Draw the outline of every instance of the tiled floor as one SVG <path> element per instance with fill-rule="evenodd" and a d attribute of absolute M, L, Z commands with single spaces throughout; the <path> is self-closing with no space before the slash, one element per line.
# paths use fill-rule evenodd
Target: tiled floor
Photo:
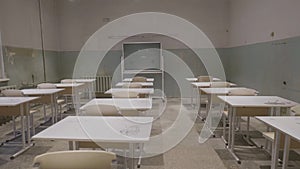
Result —
<path fill-rule="evenodd" d="M 216 138 L 211 138 L 203 144 L 199 144 L 198 139 L 199 135 L 204 123 L 200 120 L 196 120 L 195 124 L 182 141 L 173 148 L 163 154 L 143 159 L 141 169 L 227 169 L 270 169 L 270 155 L 260 148 L 252 147 L 245 147 L 247 144 L 239 134 L 237 137 L 237 145 L 242 145 L 243 147 L 237 150 L 237 155 L 242 159 L 242 164 L 237 164 L 234 159 L 225 148 L 225 145 L 220 138 L 221 131 L 216 131 Z M 32 168 L 32 161 L 35 156 L 46 152 L 64 150 L 68 150 L 68 144 L 63 141 L 37 141 L 35 145 L 25 153 L 13 160 L 8 159 L 10 155 L 17 151 L 20 147 L 15 144 L 11 144 L 0 147 L 0 169 L 27 169 Z M 154 108 L 150 113 L 155 117 L 160 117 L 153 123 L 152 136 L 160 134 L 169 130 L 172 126 L 179 115 L 178 111 L 182 109 L 182 113 L 190 113 L 193 109 L 188 105 L 184 105 L 183 109 L 180 108 L 180 99 L 168 99 L 164 113 L 159 115 L 157 112 L 163 107 L 161 102 L 157 101 L 154 101 Z M 291 151 L 290 159 L 290 169 L 300 169 L 300 155 L 294 151 Z M 0 133 L 4 141 L 7 136 L 6 133 L 9 133 L 12 124 L 8 124 L 0 127 Z M 258 131 L 252 131 L 251 134 L 254 138 L 255 142 L 259 144 L 263 144 L 263 139 Z M 259 130 L 263 130 L 264 128 L 261 124 L 253 120 L 252 119 L 251 126 Z M 156 148 L 146 146 L 145 149 Z M 116 165 L 118 169 L 122 165 Z M 35 117 L 40 119 L 42 116 Z M 67 114 L 72 114 L 72 112 L 68 112 Z M 161 140 L 162 144 L 165 140 Z M 119 161 L 123 161 L 120 157 Z"/>

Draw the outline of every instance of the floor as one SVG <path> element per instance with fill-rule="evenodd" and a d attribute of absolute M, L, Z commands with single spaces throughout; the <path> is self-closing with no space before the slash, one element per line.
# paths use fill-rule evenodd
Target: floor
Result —
<path fill-rule="evenodd" d="M 163 154 L 145 158 L 142 161 L 141 169 L 224 169 L 270 169 L 270 155 L 263 149 L 256 147 L 249 147 L 240 134 L 236 137 L 236 144 L 242 147 L 237 150 L 238 155 L 243 163 L 237 164 L 234 159 L 225 148 L 225 143 L 220 139 L 221 131 L 215 131 L 216 137 L 212 137 L 202 144 L 198 143 L 199 134 L 204 124 L 201 120 L 197 119 L 192 127 L 190 131 L 185 133 L 186 135 L 183 140 L 179 142 L 176 146 Z M 36 141 L 35 146 L 31 147 L 28 151 L 13 160 L 9 160 L 9 156 L 20 149 L 19 145 L 10 143 L 0 147 L 0 169 L 27 169 L 32 168 L 32 164 L 33 158 L 37 155 L 47 152 L 64 150 L 68 150 L 68 144 L 63 141 Z M 153 125 L 151 136 L 155 136 L 168 131 L 172 128 L 174 123 L 180 115 L 179 110 L 183 113 L 190 114 L 193 110 L 190 105 L 186 104 L 181 107 L 180 99 L 167 99 L 167 102 L 163 103 L 159 101 L 154 101 L 153 111 L 147 113 L 155 117 L 156 119 Z M 264 141 L 259 131 L 264 130 L 265 127 L 260 123 L 252 119 L 251 124 L 251 135 L 255 143 L 262 145 Z M 295 151 L 291 151 L 289 165 L 289 169 L 300 169 L 300 155 Z M 0 135 L 3 141 L 11 135 L 11 123 L 9 123 L 0 127 Z M 114 164 L 114 168 L 123 168 L 122 162 L 123 158 L 119 157 L 116 164 Z M 161 148 L 162 147 L 145 146 L 145 151 L 157 148 Z M 42 114 L 38 114 L 35 118 L 41 122 L 43 121 Z M 64 114 L 65 116 L 74 114 L 73 111 L 69 111 Z M 168 144 L 167 140 L 162 139 L 161 143 Z M 39 131 L 44 129 L 40 127 L 37 127 L 38 132 Z M 157 113 L 161 110 L 164 110 L 163 113 Z M 19 137 L 14 142 L 20 141 Z M 244 126 L 242 122 L 242 130 Z"/>

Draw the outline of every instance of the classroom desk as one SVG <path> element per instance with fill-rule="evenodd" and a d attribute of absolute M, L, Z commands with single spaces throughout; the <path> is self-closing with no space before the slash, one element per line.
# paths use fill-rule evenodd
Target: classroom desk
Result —
<path fill-rule="evenodd" d="M 153 87 L 153 82 L 120 82 L 115 85 L 118 87 L 123 87 L 124 85 L 133 84 L 141 84 L 143 88 L 144 87 Z"/>
<path fill-rule="evenodd" d="M 36 141 L 41 140 L 61 140 L 69 142 L 69 149 L 73 150 L 75 144 L 75 150 L 78 141 L 85 141 L 99 143 L 124 143 L 129 144 L 131 157 L 138 157 L 134 154 L 136 145 L 141 145 L 140 148 L 146 142 L 150 140 L 150 136 L 152 125 L 153 117 L 120 117 L 98 116 L 69 116 L 64 119 L 53 125 L 41 132 L 31 138 Z"/>
<path fill-rule="evenodd" d="M 18 152 L 10 157 L 13 159 L 27 150 L 31 147 L 30 125 L 30 116 L 29 112 L 30 106 L 30 102 L 34 101 L 40 97 L 0 97 L 0 115 L 3 116 L 15 116 L 20 115 L 21 119 L 21 123 L 22 143 L 22 149 Z M 27 125 L 26 124 L 27 136 L 27 140 L 25 136 L 24 117 L 25 117 Z M 26 146 L 26 140 L 27 144 Z"/>
<path fill-rule="evenodd" d="M 127 78 L 123 79 L 123 82 L 132 82 L 132 79 L 134 78 Z M 146 81 L 149 82 L 154 82 L 154 78 L 146 78 Z"/>
<path fill-rule="evenodd" d="M 186 78 L 186 80 L 190 82 L 194 82 L 198 81 L 198 78 Z M 213 78 L 213 81 L 221 81 L 221 79 L 217 78 Z"/>
<path fill-rule="evenodd" d="M 227 94 L 231 91 L 229 90 L 236 89 L 246 89 L 248 88 L 240 87 L 236 87 L 232 88 L 228 87 L 229 88 L 200 88 L 201 93 L 202 93 L 209 96 L 208 100 L 209 104 L 209 106 L 212 102 L 210 101 L 216 101 L 218 104 L 219 102 L 215 100 L 219 100 L 218 99 L 214 97 L 217 97 L 217 95 L 229 95 Z M 258 94 L 258 92 L 255 93 Z"/>
<path fill-rule="evenodd" d="M 152 94 L 154 93 L 154 89 L 152 88 L 112 88 L 108 90 L 104 93 L 107 94 L 111 94 L 115 92 L 136 92 L 140 94 L 145 94 L 147 95 Z"/>
<path fill-rule="evenodd" d="M 79 83 L 84 83 L 87 87 L 89 100 L 90 100 L 94 97 L 95 93 L 94 95 L 95 90 L 94 88 L 94 84 L 96 80 L 97 79 L 69 79 L 74 81 L 72 82 Z M 62 79 L 65 80 L 67 79 Z"/>
<path fill-rule="evenodd" d="M 229 118 L 229 129 L 228 144 L 228 148 L 231 153 L 240 164 L 240 161 L 234 152 L 235 126 L 234 128 L 235 120 L 236 116 L 265 116 L 267 110 L 269 115 L 279 115 L 280 113 L 280 108 L 288 108 L 289 112 L 289 108 L 294 106 L 298 104 L 298 103 L 289 100 L 276 96 L 218 96 L 220 99 L 229 105 L 229 110 L 228 114 Z M 276 112 L 276 108 L 278 108 L 277 110 Z"/>
<path fill-rule="evenodd" d="M 211 95 L 226 95 L 228 94 L 230 90 L 235 89 L 248 89 L 244 87 L 236 87 L 232 88 L 228 87 L 230 88 L 200 88 L 200 89 L 204 94 Z"/>
<path fill-rule="evenodd" d="M 271 169 L 276 169 L 278 164 L 278 159 L 280 140 L 280 136 L 281 134 L 285 135 L 284 152 L 282 169 L 286 169 L 287 167 L 288 160 L 289 156 L 290 143 L 290 139 L 291 137 L 295 139 L 300 142 L 300 117 L 290 116 L 289 117 L 285 116 L 280 116 L 282 117 L 255 117 L 259 120 L 270 126 L 276 130 L 275 135 L 275 139 L 273 144 L 275 145 L 275 149 L 272 150 L 272 158 Z"/>
<path fill-rule="evenodd" d="M 62 88 L 66 89 L 61 93 L 67 95 L 72 96 L 73 100 L 74 98 L 73 102 L 76 114 L 79 112 L 80 104 L 81 104 L 80 101 L 80 92 L 84 90 L 84 83 L 55 83 L 56 87 L 58 88 Z"/>
<path fill-rule="evenodd" d="M 191 85 L 192 85 L 192 92 L 191 101 L 191 105 L 193 105 L 193 101 L 194 95 L 193 96 L 194 91 L 193 90 L 196 89 L 197 89 L 197 93 L 200 87 L 201 88 L 208 88 L 212 85 L 210 84 L 214 83 L 214 84 L 219 82 L 192 82 Z M 228 82 L 229 83 L 229 87 L 233 87 L 237 86 L 236 84 Z M 199 100 L 198 101 L 198 97 L 196 97 L 196 102 L 195 106 L 197 104 Z M 223 83 L 225 82 L 221 82 L 219 83 Z"/>
<path fill-rule="evenodd" d="M 150 98 L 111 98 L 104 98 L 102 99 L 94 99 L 90 101 L 84 105 L 80 107 L 80 110 L 84 110 L 86 106 L 92 105 L 103 104 L 115 105 L 116 106 L 122 111 L 123 110 L 148 110 L 152 109 L 152 99 Z"/>
<path fill-rule="evenodd" d="M 216 84 L 219 83 L 223 83 L 225 82 L 193 82 L 191 83 L 193 87 L 200 88 L 206 88 L 210 87 L 212 83 Z M 238 86 L 236 84 L 228 82 L 230 87 Z"/>
<path fill-rule="evenodd" d="M 27 96 L 36 96 L 41 97 L 35 101 L 34 102 L 45 104 L 49 104 L 50 102 L 51 108 L 52 120 L 52 124 L 53 124 L 58 121 L 57 120 L 57 100 L 58 94 L 63 91 L 65 90 L 63 89 L 23 89 L 22 92 Z"/>

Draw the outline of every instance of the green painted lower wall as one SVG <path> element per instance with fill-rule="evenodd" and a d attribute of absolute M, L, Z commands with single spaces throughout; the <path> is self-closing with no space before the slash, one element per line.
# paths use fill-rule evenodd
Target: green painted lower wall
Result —
<path fill-rule="evenodd" d="M 7 76 L 10 80 L 7 85 L 17 85 L 18 88 L 28 87 L 34 84 L 35 85 L 39 83 L 44 82 L 44 71 L 42 54 L 41 50 L 36 49 L 22 48 L 17 47 L 5 46 L 3 52 L 4 50 L 4 55 L 5 71 Z M 52 82 L 60 80 L 59 73 L 59 65 L 58 65 L 60 57 L 60 52 L 54 51 L 45 51 L 46 75 L 47 80 Z"/>
<path fill-rule="evenodd" d="M 253 88 L 257 90 L 264 95 L 277 95 L 291 99 L 300 103 L 300 79 L 299 75 L 300 71 L 300 37 L 296 37 L 282 40 L 230 48 L 221 48 L 217 49 L 223 64 L 225 71 L 227 80 L 237 83 L 238 85 Z M 4 61 L 5 59 L 6 72 L 10 80 L 8 84 L 16 84 L 20 87 L 24 84 L 33 82 L 36 84 L 42 82 L 44 78 L 43 73 L 42 55 L 39 50 L 8 47 L 6 51 L 17 53 L 11 61 L 5 53 Z M 63 78 L 71 78 L 73 73 L 74 66 L 79 53 L 79 51 L 65 51 L 61 52 L 53 51 L 45 51 L 46 65 L 46 73 L 47 81 L 56 82 Z M 170 49 L 168 50 L 179 57 L 191 68 L 192 72 L 196 75 L 206 74 L 206 71 L 202 63 L 192 50 L 186 49 Z M 109 51 L 98 69 L 97 75 L 112 75 L 120 63 L 121 51 Z M 168 97 L 180 97 L 180 92 L 175 80 L 166 73 L 165 80 L 165 92 Z M 156 87 L 160 86 L 160 82 L 156 82 Z"/>
<path fill-rule="evenodd" d="M 257 89 L 262 95 L 276 95 L 291 99 L 300 103 L 300 75 L 299 77 L 300 69 L 300 37 L 286 39 L 244 46 L 225 49 L 222 56 L 223 60 L 225 60 L 224 65 L 227 75 L 227 79 L 240 85 Z"/>
<path fill-rule="evenodd" d="M 123 52 L 119 50 L 113 50 L 108 52 L 105 56 L 98 69 L 97 75 L 107 75 L 112 76 L 115 72 L 117 70 L 117 74 L 121 74 L 120 69 L 117 69 L 120 65 L 121 57 Z M 195 75 L 206 74 L 206 71 L 202 63 L 196 54 L 192 50 L 188 49 L 168 49 L 168 51 L 176 55 L 180 58 L 187 64 Z M 60 66 L 59 70 L 61 78 L 71 78 L 73 74 L 74 65 L 75 65 L 77 57 L 78 57 L 79 53 L 78 51 L 65 51 L 60 53 Z M 180 93 L 179 88 L 176 81 L 167 73 L 165 75 L 165 94 L 169 97 L 180 97 Z M 158 89 L 161 88 L 161 81 L 155 80 L 154 87 Z M 153 77 L 160 80 L 160 75 L 147 75 Z M 181 71 L 179 67 L 178 71 Z"/>

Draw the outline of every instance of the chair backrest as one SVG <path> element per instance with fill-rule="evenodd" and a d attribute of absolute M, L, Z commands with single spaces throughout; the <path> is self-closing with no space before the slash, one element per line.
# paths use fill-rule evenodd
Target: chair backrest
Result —
<path fill-rule="evenodd" d="M 97 104 L 95 105 L 89 105 L 84 108 L 81 115 L 86 116 L 121 116 L 121 114 L 119 112 L 119 108 L 113 105 L 105 104 Z"/>
<path fill-rule="evenodd" d="M 78 150 L 74 151 L 67 151 L 51 152 L 36 156 L 34 159 L 34 165 L 38 165 L 40 169 L 110 169 L 111 167 L 112 160 L 116 160 L 116 155 L 113 153 L 104 151 L 94 150 Z"/>
<path fill-rule="evenodd" d="M 7 97 L 23 97 L 24 95 L 24 94 L 21 90 L 13 89 L 7 89 L 9 90 L 4 90 L 2 91 L 2 95 L 6 96 Z"/>
<path fill-rule="evenodd" d="M 142 88 L 142 84 L 138 83 L 128 83 L 127 85 L 127 83 L 123 85 L 123 88 Z"/>
<path fill-rule="evenodd" d="M 208 82 L 212 81 L 212 77 L 210 76 L 198 76 L 197 79 L 198 82 Z"/>
<path fill-rule="evenodd" d="M 236 89 L 232 88 L 229 92 L 228 95 L 231 96 L 254 96 L 258 94 L 258 92 L 256 90 L 252 89 L 245 88 L 243 89 Z"/>
<path fill-rule="evenodd" d="M 60 83 L 76 83 L 76 81 L 72 79 L 64 79 L 60 81 L 62 82 Z"/>
<path fill-rule="evenodd" d="M 56 85 L 51 83 L 40 83 L 42 84 L 38 84 L 37 87 L 39 89 L 55 89 L 56 87 Z"/>
<path fill-rule="evenodd" d="M 293 107 L 292 106 L 291 110 L 295 115 L 296 116 L 300 116 L 300 105 L 297 105 Z"/>
<path fill-rule="evenodd" d="M 139 76 L 135 76 L 137 77 L 133 77 L 132 82 L 146 82 L 147 80 L 147 78 L 145 77 Z"/>
<path fill-rule="evenodd" d="M 121 91 L 117 92 L 113 92 L 112 95 L 113 98 L 137 98 L 139 97 L 139 93 L 131 91 Z"/>
<path fill-rule="evenodd" d="M 230 84 L 227 82 L 212 82 L 210 85 L 211 88 L 222 88 L 225 87 L 223 88 L 230 87 Z"/>

